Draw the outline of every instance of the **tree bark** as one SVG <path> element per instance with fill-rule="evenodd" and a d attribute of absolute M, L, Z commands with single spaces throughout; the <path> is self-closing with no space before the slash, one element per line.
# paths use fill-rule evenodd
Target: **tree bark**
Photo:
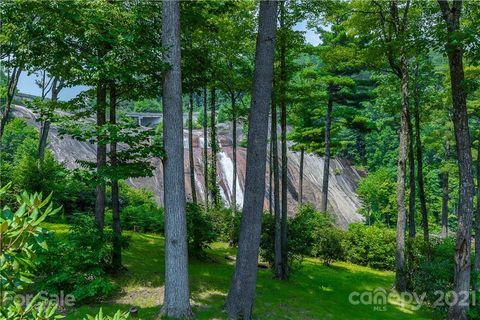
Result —
<path fill-rule="evenodd" d="M 281 113 L 281 171 L 282 171 L 281 178 L 281 249 L 282 253 L 281 257 L 282 263 L 281 274 L 280 279 L 285 280 L 288 278 L 288 242 L 287 235 L 288 223 L 287 225 L 288 205 L 287 197 L 288 189 L 288 166 L 287 149 L 286 136 L 287 132 L 286 125 L 287 120 L 286 101 L 286 84 L 287 80 L 286 67 L 286 38 L 283 31 L 281 39 L 280 54 L 280 78 L 281 90 L 280 95 L 281 99 L 280 103 Z M 283 30 L 285 27 L 285 1 L 280 1 L 280 26 Z"/>
<path fill-rule="evenodd" d="M 99 181 L 96 187 L 95 216 L 96 225 L 102 232 L 104 227 L 105 203 L 105 183 L 104 172 L 106 165 L 107 150 L 103 135 L 98 134 L 97 139 L 97 151 L 96 158 L 97 174 Z M 106 84 L 102 81 L 98 82 L 97 89 L 96 105 L 97 103 L 96 120 L 97 130 L 101 130 L 106 123 Z"/>
<path fill-rule="evenodd" d="M 210 141 L 211 149 L 211 154 L 210 181 L 211 185 L 212 201 L 215 208 L 218 208 L 219 204 L 219 197 L 220 197 L 216 179 L 217 175 L 217 161 L 218 145 L 216 131 L 216 88 L 213 87 L 211 90 L 211 108 L 210 112 L 211 120 L 211 137 Z"/>
<path fill-rule="evenodd" d="M 320 202 L 320 212 L 327 212 L 328 198 L 329 174 L 331 151 L 330 149 L 331 139 L 330 132 L 331 128 L 333 105 L 332 89 L 329 88 L 327 107 L 327 111 L 325 125 L 325 142 L 324 165 L 323 176 L 321 197 Z"/>
<path fill-rule="evenodd" d="M 122 267 L 122 257 L 121 234 L 120 209 L 119 194 L 119 188 L 118 179 L 114 176 L 111 181 L 111 190 L 112 212 L 112 228 L 113 232 L 112 251 L 112 265 L 115 271 L 119 271 Z M 116 113 L 117 97 L 115 83 L 110 83 L 110 124 L 115 127 L 116 125 Z M 117 142 L 114 137 L 110 144 L 110 161 L 111 167 L 114 171 L 118 164 L 117 153 Z"/>
<path fill-rule="evenodd" d="M 474 283 L 474 290 L 478 293 L 478 275 L 480 271 L 480 137 L 478 138 L 477 153 L 477 174 L 476 178 L 477 182 L 477 187 L 476 189 L 477 197 L 475 223 L 475 252 L 474 273 L 476 276 Z M 479 124 L 480 123 L 480 119 L 478 119 Z"/>
<path fill-rule="evenodd" d="M 243 209 L 239 244 L 235 269 L 226 303 L 228 315 L 230 319 L 251 319 L 255 292 L 262 216 L 265 188 L 265 179 L 268 119 L 272 88 L 276 25 L 277 21 L 277 1 L 264 1 L 260 2 L 259 23 L 255 60 L 255 70 L 252 94 L 252 105 L 249 118 L 248 147 L 245 188 L 245 199 Z"/>
<path fill-rule="evenodd" d="M 460 19 L 462 7 L 462 0 L 454 1 L 451 8 L 447 0 L 438 1 L 447 29 L 446 51 L 449 63 L 451 86 L 452 102 L 453 106 L 452 119 L 454 127 L 459 171 L 459 196 L 458 225 L 456 235 L 454 282 L 454 291 L 458 297 L 466 297 L 450 305 L 448 319 L 466 319 L 469 308 L 470 275 L 471 265 L 470 259 L 471 251 L 471 234 L 473 210 L 473 200 L 474 190 L 472 168 L 471 143 L 469 130 L 466 99 L 464 88 L 463 49 L 461 43 L 456 39 L 460 26 Z"/>
<path fill-rule="evenodd" d="M 448 237 L 448 213 L 449 191 L 449 176 L 448 172 L 442 172 L 441 174 L 442 186 L 442 206 L 441 227 L 441 234 L 442 238 L 444 238 Z"/>
<path fill-rule="evenodd" d="M 428 214 L 426 202 L 425 190 L 424 186 L 423 163 L 423 149 L 421 140 L 420 121 L 420 96 L 419 89 L 417 78 L 414 88 L 414 109 L 415 131 L 415 140 L 417 167 L 417 177 L 419 198 L 422 220 L 423 235 L 425 240 L 429 240 L 429 233 Z"/>
<path fill-rule="evenodd" d="M 302 148 L 300 152 L 300 163 L 299 182 L 299 205 L 301 206 L 303 203 L 303 189 L 304 171 L 304 149 Z"/>
<path fill-rule="evenodd" d="M 416 185 L 415 180 L 415 166 L 414 155 L 413 130 L 410 117 L 410 114 L 408 114 L 408 155 L 409 177 L 409 208 L 408 215 L 409 233 L 409 237 L 415 237 L 416 233 L 415 216 L 415 200 L 416 196 L 415 185 Z"/>
<path fill-rule="evenodd" d="M 1 115 L 0 122 L 0 140 L 3 136 L 4 130 L 7 123 L 8 118 L 15 93 L 20 75 L 23 69 L 19 67 L 14 67 L 12 73 L 12 74 L 9 78 L 8 86 L 7 90 L 6 103 Z"/>
<path fill-rule="evenodd" d="M 397 216 L 396 253 L 396 257 L 395 270 L 396 274 L 395 283 L 395 288 L 400 292 L 406 291 L 405 249 L 405 230 L 406 210 L 404 200 L 405 202 L 405 175 L 408 146 L 408 122 L 409 102 L 408 79 L 408 69 L 406 59 L 404 55 L 400 56 L 401 70 L 401 97 L 402 101 L 401 124 L 399 139 L 399 155 L 397 169 L 397 184 L 396 197 L 398 217 Z"/>
<path fill-rule="evenodd" d="M 50 120 L 46 119 L 43 123 L 40 132 L 40 136 L 38 150 L 38 157 L 41 163 L 43 162 L 47 143 L 50 126 Z M 58 100 L 58 95 L 61 90 L 63 86 L 62 81 L 59 81 L 58 77 L 54 77 L 52 81 L 51 88 L 51 102 L 55 104 Z"/>
<path fill-rule="evenodd" d="M 236 186 L 237 182 L 237 129 L 237 112 L 236 101 L 234 93 L 231 93 L 232 120 L 232 142 L 233 164 L 233 171 L 232 176 L 233 174 L 232 199 L 232 210 L 234 215 L 237 208 L 237 201 L 236 196 L 237 190 Z"/>
<path fill-rule="evenodd" d="M 192 314 L 189 298 L 187 229 L 186 222 L 185 199 L 184 160 L 183 133 L 182 89 L 180 60 L 181 62 L 180 37 L 180 5 L 178 0 L 171 0 L 162 2 L 162 46 L 166 50 L 165 61 L 171 65 L 171 69 L 166 72 L 163 83 L 164 129 L 164 145 L 166 156 L 163 162 L 164 182 L 165 237 L 165 280 L 164 301 L 162 312 L 165 316 L 175 318 L 190 318 Z"/>
<path fill-rule="evenodd" d="M 271 126 L 270 127 L 270 139 L 269 158 L 269 212 L 272 216 L 273 214 L 273 150 L 272 152 L 273 146 L 273 142 L 271 132 Z M 269 124 L 272 125 L 272 122 Z"/>
<path fill-rule="evenodd" d="M 190 88 L 189 97 L 189 111 L 188 122 L 189 156 L 190 179 L 191 188 L 192 196 L 192 203 L 197 204 L 195 176 L 194 158 L 193 153 L 193 109 L 194 105 L 193 98 L 193 92 Z"/>
<path fill-rule="evenodd" d="M 272 150 L 273 171 L 274 189 L 274 219 L 275 223 L 274 246 L 274 269 L 276 278 L 281 278 L 282 274 L 282 269 L 281 226 L 280 196 L 280 192 L 279 188 L 280 184 L 279 174 L 279 170 L 277 126 L 277 108 L 275 104 L 275 100 L 273 95 L 271 106 L 271 114 L 272 124 L 271 128 Z"/>
<path fill-rule="evenodd" d="M 208 123 L 207 118 L 208 120 L 208 92 L 206 87 L 204 87 L 203 94 L 203 113 L 204 111 L 203 118 L 203 130 L 204 144 L 203 148 L 204 154 L 204 175 L 205 195 L 204 193 L 205 199 L 205 211 L 208 212 L 209 200 L 209 192 L 208 169 Z"/>

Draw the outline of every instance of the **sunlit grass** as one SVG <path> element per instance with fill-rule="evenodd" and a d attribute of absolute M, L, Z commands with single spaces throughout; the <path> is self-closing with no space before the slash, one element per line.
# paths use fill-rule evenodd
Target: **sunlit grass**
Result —
<path fill-rule="evenodd" d="M 375 310 L 373 305 L 351 305 L 348 299 L 352 291 L 372 291 L 380 287 L 390 293 L 395 274 L 388 271 L 380 271 L 339 261 L 328 268 L 316 259 L 306 259 L 299 270 L 292 274 L 289 280 L 285 282 L 273 280 L 271 270 L 259 269 L 254 313 L 256 319 L 363 319 L 367 320 L 404 319 L 432 319 L 431 311 L 425 307 L 417 311 L 408 304 L 404 304 L 400 297 L 393 293 L 385 311 Z M 101 306 L 104 311 L 112 313 L 117 309 L 128 310 L 135 305 L 139 310 L 139 319 L 156 319 L 163 299 L 164 267 L 164 238 L 159 235 L 125 232 L 131 239 L 130 247 L 124 252 L 124 263 L 127 271 L 113 279 L 120 289 L 116 295 L 95 305 L 85 305 L 69 311 L 67 319 L 80 319 L 86 314 L 96 313 Z M 225 314 L 222 309 L 233 271 L 233 262 L 225 257 L 235 255 L 234 250 L 224 243 L 214 243 L 209 251 L 205 260 L 190 259 L 190 277 L 192 305 L 196 319 L 226 319 Z M 47 224 L 48 228 L 55 232 L 64 233 L 68 228 L 64 225 Z"/>

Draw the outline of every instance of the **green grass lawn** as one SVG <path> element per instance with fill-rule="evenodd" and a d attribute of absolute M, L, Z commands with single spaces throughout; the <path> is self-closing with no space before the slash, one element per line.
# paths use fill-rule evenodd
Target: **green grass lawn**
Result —
<path fill-rule="evenodd" d="M 392 302 L 387 305 L 385 311 L 375 310 L 373 305 L 353 305 L 349 303 L 349 296 L 352 291 L 361 291 L 383 288 L 388 292 L 393 284 L 394 276 L 393 272 L 378 271 L 365 267 L 340 262 L 327 267 L 315 259 L 308 259 L 303 264 L 302 268 L 295 272 L 287 282 L 273 280 L 271 270 L 259 269 L 254 312 L 256 319 L 361 319 L 369 320 L 378 319 L 432 319 L 431 311 L 426 306 L 415 312 L 411 305 L 405 303 L 397 296 L 393 297 Z M 139 319 L 155 319 L 163 299 L 164 265 L 164 237 L 157 235 L 126 232 L 131 238 L 130 246 L 124 253 L 124 264 L 128 270 L 123 274 L 114 278 L 115 283 L 119 286 L 119 291 L 115 296 L 97 305 L 79 306 L 68 313 L 67 319 L 82 319 L 84 315 L 96 313 L 101 306 L 105 312 L 113 313 L 116 309 L 127 310 L 133 306 L 139 307 Z M 233 262 L 224 257 L 234 255 L 234 250 L 223 243 L 216 243 L 208 251 L 208 258 L 204 260 L 190 259 L 190 279 L 192 303 L 195 319 L 225 319 L 225 314 L 221 309 L 226 296 L 233 270 Z M 65 232 L 66 226 L 48 224 L 48 228 L 56 232 Z"/>

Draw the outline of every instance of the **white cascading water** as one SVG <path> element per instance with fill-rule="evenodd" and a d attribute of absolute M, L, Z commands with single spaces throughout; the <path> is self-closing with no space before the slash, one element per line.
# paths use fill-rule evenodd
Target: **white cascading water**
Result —
<path fill-rule="evenodd" d="M 226 184 L 228 188 L 230 202 L 232 201 L 233 197 L 233 162 L 230 158 L 226 153 L 222 151 L 223 152 L 219 152 L 219 159 L 222 170 L 222 173 L 226 180 Z M 236 205 L 240 210 L 243 206 L 243 192 L 240 185 L 239 180 L 238 174 L 237 173 L 236 188 Z"/>

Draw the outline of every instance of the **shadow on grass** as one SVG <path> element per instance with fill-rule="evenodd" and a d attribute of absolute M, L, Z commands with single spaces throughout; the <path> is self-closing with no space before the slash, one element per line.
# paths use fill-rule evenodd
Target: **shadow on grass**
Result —
<path fill-rule="evenodd" d="M 271 270 L 260 269 L 258 273 L 257 288 L 254 313 L 256 319 L 363 319 L 367 320 L 406 319 L 431 319 L 431 312 L 427 309 L 416 311 L 397 305 L 387 305 L 386 311 L 376 310 L 373 305 L 352 305 L 349 301 L 350 292 L 372 291 L 377 288 L 382 288 L 389 292 L 394 278 L 393 272 L 376 271 L 369 268 L 343 263 L 336 263 L 328 267 L 314 259 L 306 259 L 302 268 L 292 274 L 288 281 L 273 281 Z M 124 273 L 115 277 L 114 281 L 123 289 L 109 303 L 80 307 L 72 311 L 67 319 L 81 319 L 84 314 L 89 313 L 94 314 L 101 306 L 106 311 L 127 310 L 132 306 L 139 307 L 139 319 L 154 319 L 160 309 L 163 297 L 164 271 L 164 239 L 157 235 L 149 235 L 126 232 L 131 236 L 131 245 L 124 253 L 124 263 L 128 270 Z M 226 319 L 223 307 L 233 271 L 234 261 L 224 258 L 234 256 L 235 250 L 222 243 L 215 243 L 207 252 L 207 259 L 191 258 L 189 268 L 192 305 L 196 319 Z"/>

